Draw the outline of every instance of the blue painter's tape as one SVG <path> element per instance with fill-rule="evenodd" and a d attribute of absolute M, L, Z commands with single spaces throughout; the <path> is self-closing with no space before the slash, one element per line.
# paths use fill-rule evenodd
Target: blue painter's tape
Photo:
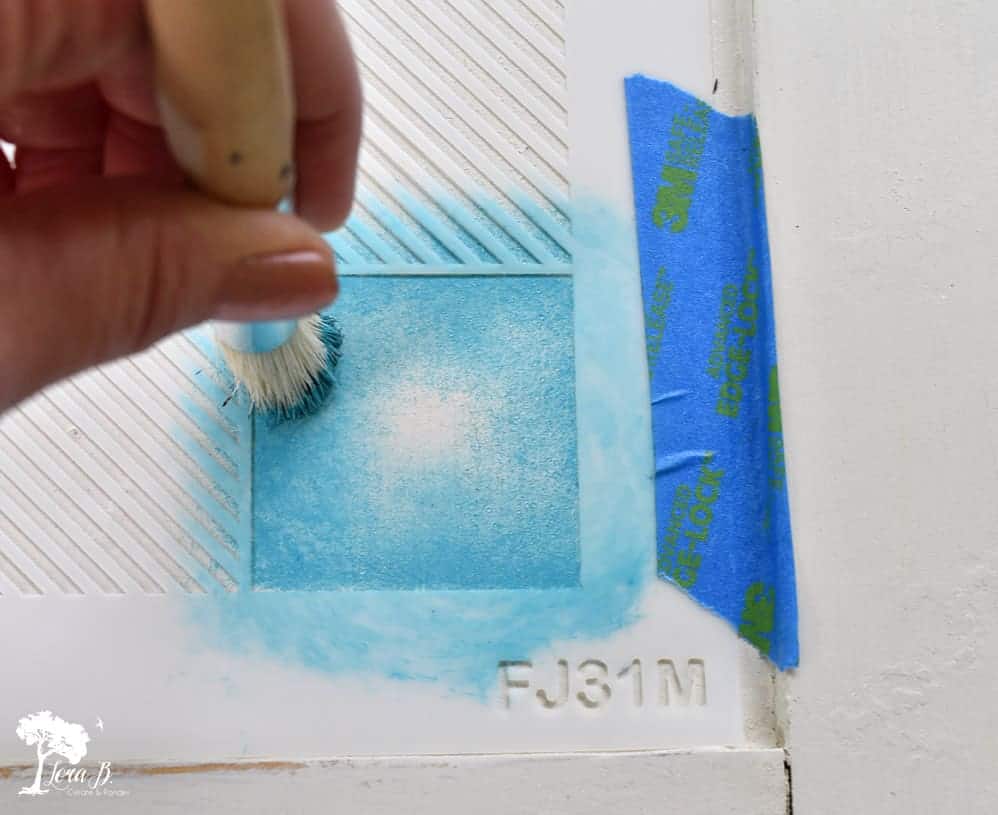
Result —
<path fill-rule="evenodd" d="M 757 126 L 753 116 L 729 117 L 668 83 L 634 75 L 625 82 L 652 405 L 652 427 L 656 461 L 657 565 L 658 575 L 679 585 L 702 604 L 720 614 L 781 669 L 798 664 L 796 595 L 780 414 L 768 242 Z"/>

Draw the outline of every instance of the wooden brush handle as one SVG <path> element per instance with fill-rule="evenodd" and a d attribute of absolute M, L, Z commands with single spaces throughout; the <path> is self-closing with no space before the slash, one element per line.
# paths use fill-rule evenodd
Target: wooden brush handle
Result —
<path fill-rule="evenodd" d="M 170 146 L 180 165 L 203 191 L 232 204 L 273 207 L 290 191 L 293 181 L 294 107 L 286 36 L 280 0 L 146 0 L 146 9 L 156 53 L 157 85 L 162 120 Z"/>

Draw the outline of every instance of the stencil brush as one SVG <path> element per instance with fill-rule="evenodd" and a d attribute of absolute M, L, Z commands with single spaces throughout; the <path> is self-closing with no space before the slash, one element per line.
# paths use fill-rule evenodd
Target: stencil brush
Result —
<path fill-rule="evenodd" d="M 147 15 L 155 46 L 158 102 L 169 145 L 178 163 L 201 190 L 225 202 L 245 206 L 290 208 L 294 172 L 293 153 L 295 118 L 288 49 L 280 0 L 146 0 Z M 280 421 L 312 414 L 322 404 L 334 384 L 332 372 L 339 358 L 342 336 L 331 316 L 313 315 L 302 319 L 249 323 L 215 323 L 215 333 L 220 349 L 239 386 L 246 390 L 253 409 Z"/>

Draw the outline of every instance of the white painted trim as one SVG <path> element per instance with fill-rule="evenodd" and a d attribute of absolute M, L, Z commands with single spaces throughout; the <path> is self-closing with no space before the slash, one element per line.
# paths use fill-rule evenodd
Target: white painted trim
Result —
<path fill-rule="evenodd" d="M 300 763 L 258 762 L 192 767 L 128 768 L 113 777 L 113 786 L 130 793 L 125 797 L 75 803 L 102 812 L 172 813 L 176 812 L 261 813 L 326 812 L 371 815 L 460 815 L 605 815 L 609 813 L 681 813 L 685 815 L 783 815 L 786 801 L 784 755 L 781 749 L 711 749 L 707 750 L 576 754 L 441 756 L 360 759 L 342 758 Z M 73 801 L 56 792 L 27 800 L 14 795 L 15 788 L 31 782 L 32 770 L 27 767 L 0 781 L 0 807 L 5 812 L 44 813 L 73 811 Z"/>

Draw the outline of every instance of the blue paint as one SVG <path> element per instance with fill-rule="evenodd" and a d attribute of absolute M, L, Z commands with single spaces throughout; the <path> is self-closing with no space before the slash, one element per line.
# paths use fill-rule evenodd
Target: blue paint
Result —
<path fill-rule="evenodd" d="M 217 477 L 200 482 L 184 483 L 179 484 L 203 510 L 207 522 L 211 523 L 234 544 L 232 521 L 237 511 L 236 504 L 231 495 L 233 480 L 228 473 L 223 481 Z M 203 409 L 187 396 L 180 396 L 177 403 L 212 441 L 217 452 L 224 455 L 234 469 L 234 464 L 229 451 L 232 438 L 219 424 L 219 420 Z M 208 460 L 215 461 L 200 444 L 191 440 L 183 428 L 176 425 L 170 437 L 182 447 L 198 468 L 203 470 Z M 212 514 L 216 506 L 221 506 L 226 512 Z M 208 427 L 216 432 L 207 432 Z"/>
<path fill-rule="evenodd" d="M 336 242 L 331 242 L 339 265 L 360 264 L 364 262 L 364 257 L 352 245 L 348 243 L 344 237 L 348 232 L 348 228 L 345 226 L 336 233 Z"/>
<path fill-rule="evenodd" d="M 350 262 L 355 262 L 359 264 L 379 264 L 384 262 L 372 248 L 366 245 L 358 233 L 364 226 L 357 227 L 358 219 L 354 216 L 334 234 L 333 248 L 337 252 Z"/>
<path fill-rule="evenodd" d="M 235 551 L 238 547 L 237 538 L 237 506 L 231 494 L 222 492 L 216 484 L 211 484 L 212 489 L 207 489 L 202 482 L 179 478 L 176 481 L 180 487 L 192 500 L 196 510 L 192 515 L 203 529 L 222 541 L 224 545 Z M 171 434 L 174 440 L 180 444 L 183 440 L 182 430 L 176 425 Z M 185 409 L 190 409 L 192 399 L 182 398 L 179 405 Z M 202 423 L 201 427 L 218 427 L 217 422 L 210 419 Z M 185 451 L 196 454 L 198 452 L 188 447 Z"/>
<path fill-rule="evenodd" d="M 491 231 L 497 240 L 501 241 L 517 263 L 541 263 L 545 257 L 544 249 L 534 240 L 518 218 L 493 199 L 472 193 L 476 206 L 476 211 L 487 229 Z"/>
<path fill-rule="evenodd" d="M 571 247 L 570 227 L 563 213 L 555 207 L 553 210 L 540 207 L 531 197 L 521 194 L 510 196 L 524 217 L 530 234 L 545 247 L 555 262 L 567 264 L 571 262 L 570 245 Z"/>
<path fill-rule="evenodd" d="M 414 257 L 398 244 L 398 240 L 389 240 L 382 227 L 375 220 L 374 224 L 370 224 L 356 212 L 348 221 L 347 228 L 365 246 L 371 250 L 377 258 L 377 262 L 391 264 L 413 262 Z"/>
<path fill-rule="evenodd" d="M 275 350 L 290 340 L 295 334 L 299 322 L 295 319 L 270 321 L 254 321 L 242 323 L 231 323 L 226 326 L 225 342 L 230 348 L 257 353 L 267 353 Z"/>
<path fill-rule="evenodd" d="M 437 196 L 432 206 L 427 206 L 402 189 L 394 196 L 412 223 L 404 221 L 375 197 L 368 196 L 363 203 L 378 222 L 378 233 L 354 215 L 342 229 L 327 236 L 337 256 L 345 264 L 473 265 L 479 263 L 569 264 L 571 260 L 568 221 L 555 202 L 553 210 L 543 207 L 524 194 L 511 194 L 512 211 L 477 190 L 469 190 L 469 201 L 456 201 L 446 195 Z"/>
<path fill-rule="evenodd" d="M 336 369 L 340 359 L 343 335 L 335 319 L 330 314 L 323 314 L 319 322 L 318 334 L 326 353 L 327 364 L 311 378 L 303 395 L 294 405 L 278 407 L 262 412 L 261 418 L 266 425 L 275 426 L 285 423 L 296 422 L 319 411 L 335 388 L 337 380 Z"/>
<path fill-rule="evenodd" d="M 186 369 L 192 383 L 201 393 L 199 400 L 183 395 L 179 404 L 230 465 L 231 471 L 222 480 L 216 476 L 208 489 L 197 480 L 181 485 L 196 502 L 198 512 L 185 511 L 176 515 L 173 520 L 209 555 L 209 564 L 200 566 L 196 575 L 203 588 L 210 594 L 221 595 L 227 592 L 220 580 L 222 570 L 235 586 L 242 582 L 240 555 L 248 548 L 249 482 L 249 449 L 252 436 L 248 405 L 244 394 L 233 394 L 234 383 L 223 362 L 210 327 L 200 326 L 186 333 L 187 338 L 206 360 L 206 365 Z M 173 430 L 172 437 L 203 469 L 206 464 L 203 447 L 189 440 L 189 435 L 177 425 Z M 202 400 L 213 402 L 218 413 L 202 408 Z"/>
<path fill-rule="evenodd" d="M 488 236 L 477 226 L 477 222 L 473 219 L 460 207 L 441 205 L 441 210 L 445 217 L 444 224 L 452 224 L 455 228 L 455 234 L 459 241 L 468 249 L 473 252 L 479 262 L 488 264 L 501 263 L 494 250 L 485 244 L 490 242 Z"/>
<path fill-rule="evenodd" d="M 559 640 L 602 638 L 634 622 L 641 591 L 655 575 L 651 544 L 654 539 L 653 460 L 650 438 L 650 407 L 642 325 L 636 317 L 640 293 L 632 228 L 617 214 L 593 202 L 579 204 L 586 191 L 578 189 L 573 217 L 573 265 L 568 267 L 574 299 L 580 573 L 577 585 L 570 588 L 456 591 L 431 589 L 407 590 L 260 591 L 250 589 L 250 537 L 247 529 L 242 549 L 239 593 L 187 599 L 194 630 L 212 647 L 302 666 L 330 675 L 376 675 L 406 681 L 433 682 L 439 689 L 486 700 L 495 684 L 499 660 L 528 659 Z M 467 268 L 505 285 L 501 264 Z M 347 330 L 342 367 L 352 358 L 354 334 Z M 327 410 L 336 410 L 336 399 L 347 394 L 345 385 Z M 409 346 L 422 345 L 423 337 L 411 337 Z"/>
<path fill-rule="evenodd" d="M 729 117 L 667 83 L 636 75 L 625 81 L 651 392 L 653 437 L 657 457 L 656 476 L 658 572 L 724 618 L 782 669 L 798 663 L 796 592 L 778 390 L 768 241 L 757 128 L 753 116 Z"/>
<path fill-rule="evenodd" d="M 236 503 L 233 496 L 238 489 L 238 483 L 233 475 L 235 466 L 222 446 L 226 441 L 219 435 L 225 432 L 214 427 L 209 423 L 199 427 L 216 445 L 212 448 L 216 454 L 223 456 L 230 466 L 227 468 L 220 465 L 217 457 L 205 449 L 198 440 L 192 438 L 186 428 L 176 424 L 172 435 L 174 440 L 189 458 L 195 470 L 202 474 L 203 480 L 200 484 L 201 489 L 214 493 L 230 513 L 236 512 Z"/>
<path fill-rule="evenodd" d="M 405 255 L 405 262 L 416 264 L 437 262 L 438 258 L 428 244 L 425 231 L 417 222 L 405 222 L 390 208 L 386 206 L 376 197 L 369 194 L 363 200 L 364 205 L 380 230 L 384 235 L 387 242 L 396 247 L 396 252 Z"/>
<path fill-rule="evenodd" d="M 234 383 L 226 371 L 226 379 L 216 378 L 203 367 L 188 367 L 183 369 L 201 394 L 201 404 L 197 404 L 191 400 L 184 401 L 184 407 L 199 426 L 219 421 L 224 425 L 228 434 L 233 437 L 237 432 L 236 425 L 231 421 L 231 417 L 225 410 L 225 404 L 231 393 Z M 194 334 L 204 333 L 207 329 L 200 327 L 187 333 L 187 338 L 196 344 Z M 217 410 L 217 415 L 212 415 L 212 409 Z M 213 340 L 209 340 L 210 345 L 214 346 Z M 173 359 L 174 364 L 179 364 L 177 360 Z M 208 367 L 213 371 L 213 365 Z"/>
<path fill-rule="evenodd" d="M 478 260 L 485 262 L 495 262 L 480 245 L 475 252 L 469 251 L 469 243 L 458 236 L 459 229 L 440 208 L 427 206 L 408 191 L 401 189 L 395 192 L 400 204 L 412 220 L 425 235 L 432 246 L 436 249 L 437 261 L 446 264 L 455 264 L 474 263 Z"/>
<path fill-rule="evenodd" d="M 311 418 L 268 428 L 257 421 L 254 448 L 253 586 L 274 589 L 391 588 L 552 588 L 579 583 L 577 443 L 571 278 L 563 277 L 378 277 L 345 277 L 335 311 L 350 344 L 338 370 L 339 386 L 331 403 Z"/>

